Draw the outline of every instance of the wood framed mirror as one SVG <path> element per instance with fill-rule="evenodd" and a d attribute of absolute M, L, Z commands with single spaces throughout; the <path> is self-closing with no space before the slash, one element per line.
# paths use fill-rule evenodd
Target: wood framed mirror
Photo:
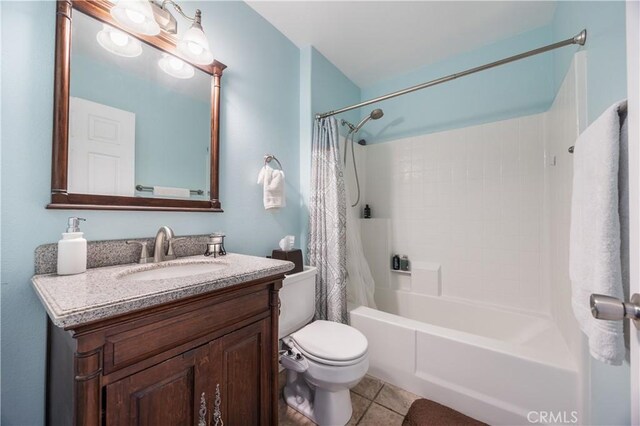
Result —
<path fill-rule="evenodd" d="M 120 26 L 110 15 L 112 3 L 106 0 L 57 0 L 56 23 L 53 144 L 52 159 L 51 200 L 48 209 L 149 210 L 222 212 L 219 196 L 220 100 L 220 84 L 225 65 L 215 60 L 209 65 L 196 65 L 179 56 L 176 37 L 163 31 L 157 37 L 135 34 Z M 107 74 L 105 70 L 128 72 L 125 62 L 131 58 L 114 57 L 113 64 L 81 62 L 89 56 L 93 59 L 109 55 L 95 45 L 106 48 L 95 33 L 80 35 L 81 30 L 98 26 L 123 33 L 135 40 L 136 48 L 146 49 L 143 54 L 134 51 L 149 63 L 138 62 L 133 68 L 135 76 Z M 165 82 L 172 79 L 158 70 L 158 58 L 170 60 L 179 65 L 188 67 L 192 82 L 183 83 L 187 77 L 178 76 L 146 99 L 141 93 L 147 82 L 145 78 L 152 75 Z M 87 152 L 85 140 L 95 141 L 97 137 L 124 148 L 118 154 Z M 101 99 L 115 96 L 114 92 L 126 93 L 123 81 L 137 78 L 127 106 L 115 105 Z M 175 111 L 187 111 L 185 101 L 197 106 L 198 110 L 181 116 Z M 111 113 L 120 120 L 105 118 L 93 108 Z M 130 105 L 133 101 L 145 102 L 136 112 Z M 87 47 L 101 53 L 81 55 Z M 190 181 L 185 179 L 194 169 L 197 176 Z M 192 140 L 200 144 L 192 148 Z M 194 127 L 199 137 L 192 135 Z M 171 177 L 181 182 L 173 183 Z M 182 132 L 176 136 L 176 128 Z M 108 83 L 116 84 L 110 89 Z"/>

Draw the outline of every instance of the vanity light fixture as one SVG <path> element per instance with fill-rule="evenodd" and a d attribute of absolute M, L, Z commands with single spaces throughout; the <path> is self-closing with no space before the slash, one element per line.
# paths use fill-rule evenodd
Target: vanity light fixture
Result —
<path fill-rule="evenodd" d="M 207 39 L 202 28 L 200 9 L 196 10 L 194 17 L 187 16 L 174 0 L 158 0 L 158 4 L 151 0 L 119 0 L 111 10 L 111 14 L 118 23 L 135 32 L 147 35 L 156 35 L 162 30 L 171 34 L 177 34 L 177 22 L 175 18 L 167 8 L 170 3 L 180 15 L 192 23 L 191 27 L 184 33 L 177 43 L 177 48 L 180 55 L 194 64 L 207 65 L 213 62 L 213 56 Z M 150 19 L 154 24 L 149 23 Z"/>
<path fill-rule="evenodd" d="M 141 42 L 125 33 L 106 24 L 103 24 L 103 28 L 96 36 L 98 43 L 106 50 L 116 55 L 130 58 L 139 56 L 142 52 Z"/>
<path fill-rule="evenodd" d="M 209 43 L 205 35 L 201 25 L 201 10 L 197 10 L 191 27 L 187 30 L 178 42 L 177 47 L 181 54 L 194 63 L 204 65 L 210 64 L 213 60 L 213 55 L 210 50 Z"/>
<path fill-rule="evenodd" d="M 174 56 L 164 53 L 162 57 L 159 61 L 158 64 L 161 69 L 168 74 L 176 78 L 183 79 L 188 79 L 193 77 L 195 73 L 194 68 L 190 65 L 186 63 L 182 60 Z"/>

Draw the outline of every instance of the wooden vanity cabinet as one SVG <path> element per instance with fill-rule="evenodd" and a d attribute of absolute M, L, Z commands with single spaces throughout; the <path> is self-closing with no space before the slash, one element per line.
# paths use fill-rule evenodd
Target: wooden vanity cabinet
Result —
<path fill-rule="evenodd" d="M 225 425 L 277 425 L 278 377 L 278 291 L 282 284 L 282 276 L 274 276 L 205 294 L 141 310 L 64 330 L 49 323 L 49 340 L 47 396 L 47 423 L 51 425 L 147 425 L 151 426 L 190 425 L 204 426 Z"/>

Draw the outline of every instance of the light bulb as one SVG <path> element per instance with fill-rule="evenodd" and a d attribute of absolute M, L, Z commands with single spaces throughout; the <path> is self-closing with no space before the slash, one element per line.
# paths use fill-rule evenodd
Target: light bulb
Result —
<path fill-rule="evenodd" d="M 162 57 L 158 63 L 159 67 L 170 76 L 181 79 L 188 79 L 193 77 L 195 73 L 194 68 L 180 59 L 172 56 L 168 54 L 164 53 Z"/>
<path fill-rule="evenodd" d="M 147 35 L 156 35 L 160 33 L 160 28 L 154 17 L 154 13 L 151 4 L 149 0 L 119 0 L 110 10 L 111 16 L 123 27 L 136 33 Z"/>
<path fill-rule="evenodd" d="M 209 43 L 203 31 L 200 21 L 200 11 L 196 10 L 196 17 L 192 25 L 182 36 L 177 45 L 177 49 L 181 55 L 183 57 L 193 64 L 203 65 L 207 65 L 213 62 L 213 56 L 210 50 Z"/>
<path fill-rule="evenodd" d="M 139 24 L 145 21 L 145 16 L 141 13 L 137 11 L 129 9 L 126 9 L 125 13 L 130 20 L 136 24 Z"/>
<path fill-rule="evenodd" d="M 188 48 L 192 53 L 196 55 L 200 55 L 203 52 L 204 48 L 199 44 L 191 41 L 189 42 L 188 43 Z"/>
<path fill-rule="evenodd" d="M 184 67 L 185 63 L 181 60 L 177 58 L 173 57 L 172 56 L 169 60 L 171 67 L 177 71 L 181 70 Z"/>
<path fill-rule="evenodd" d="M 103 24 L 103 28 L 96 36 L 99 45 L 108 51 L 119 56 L 132 58 L 142 54 L 142 49 L 141 42 L 122 31 L 116 29 L 106 24 Z"/>
<path fill-rule="evenodd" d="M 109 33 L 109 36 L 112 42 L 116 45 L 122 47 L 127 45 L 129 41 L 129 36 L 119 31 L 115 30 L 111 30 Z"/>

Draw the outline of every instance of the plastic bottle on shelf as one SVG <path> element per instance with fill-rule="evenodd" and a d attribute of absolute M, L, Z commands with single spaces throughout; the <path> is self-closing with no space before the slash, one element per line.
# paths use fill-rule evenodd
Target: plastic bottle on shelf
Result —
<path fill-rule="evenodd" d="M 408 258 L 407 255 L 403 255 L 400 259 L 400 270 L 405 271 L 409 271 L 410 269 L 410 263 Z"/>
<path fill-rule="evenodd" d="M 363 215 L 365 219 L 367 219 L 371 218 L 371 209 L 367 203 L 364 208 L 364 210 Z"/>
<path fill-rule="evenodd" d="M 400 259 L 399 255 L 395 254 L 392 258 L 392 269 L 395 270 L 400 270 Z"/>

